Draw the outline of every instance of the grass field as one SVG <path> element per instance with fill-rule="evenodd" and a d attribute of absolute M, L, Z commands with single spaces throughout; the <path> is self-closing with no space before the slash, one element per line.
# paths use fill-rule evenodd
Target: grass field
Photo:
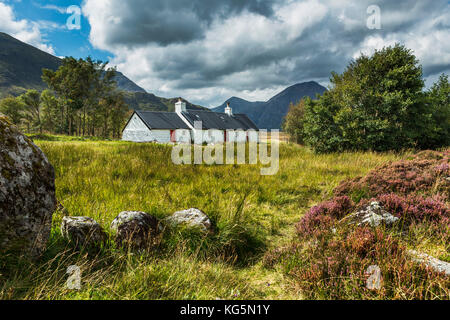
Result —
<path fill-rule="evenodd" d="M 405 156 L 391 153 L 348 153 L 317 155 L 302 147 L 290 144 L 280 144 L 280 170 L 276 176 L 261 176 L 259 165 L 174 165 L 171 161 L 171 146 L 98 141 L 34 141 L 45 153 L 55 168 L 57 197 L 67 212 L 58 212 L 54 215 L 52 232 L 48 250 L 38 263 L 31 265 L 25 262 L 19 268 L 9 269 L 3 266 L 0 276 L 0 298 L 7 299 L 269 299 L 302 299 L 302 292 L 290 284 L 281 268 L 266 268 L 262 261 L 266 252 L 291 243 L 295 233 L 295 225 L 311 206 L 330 197 L 332 191 L 342 179 L 363 175 L 379 165 Z M 147 252 L 131 253 L 115 248 L 112 243 L 106 244 L 98 254 L 74 251 L 61 237 L 59 226 L 63 215 L 88 216 L 98 221 L 108 233 L 110 223 L 119 212 L 127 210 L 140 210 L 162 219 L 176 211 L 196 206 L 210 216 L 217 228 L 216 235 L 207 237 L 185 230 L 164 233 L 157 248 Z M 66 268 L 71 265 L 80 265 L 82 273 L 82 289 L 74 291 L 66 289 Z"/>

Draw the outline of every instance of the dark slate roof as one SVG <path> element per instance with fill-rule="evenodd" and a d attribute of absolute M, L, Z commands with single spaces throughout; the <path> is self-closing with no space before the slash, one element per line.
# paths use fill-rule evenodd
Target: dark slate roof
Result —
<path fill-rule="evenodd" d="M 143 111 L 135 111 L 135 112 L 143 122 L 147 125 L 149 129 L 189 129 L 188 125 L 183 121 L 177 113 L 173 112 L 165 112 Z"/>
<path fill-rule="evenodd" d="M 245 130 L 252 129 L 258 130 L 255 124 L 244 114 L 237 114 L 230 117 L 230 116 L 225 113 L 221 113 L 206 111 L 202 111 L 190 110 L 187 112 L 183 112 L 182 114 L 193 127 L 195 121 L 202 121 L 202 129 L 217 129 L 221 130 L 234 129 L 234 130 L 239 129 Z"/>
<path fill-rule="evenodd" d="M 233 115 L 239 122 L 243 123 L 245 127 L 243 128 L 246 130 L 250 129 L 259 130 L 259 129 L 253 121 L 245 114 L 236 114 L 234 115 Z"/>

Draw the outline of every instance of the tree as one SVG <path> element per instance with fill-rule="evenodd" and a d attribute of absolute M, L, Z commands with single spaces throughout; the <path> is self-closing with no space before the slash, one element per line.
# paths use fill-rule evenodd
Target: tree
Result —
<path fill-rule="evenodd" d="M 427 103 L 432 115 L 431 120 L 431 124 L 427 133 L 423 138 L 422 143 L 426 146 L 436 148 L 442 146 L 446 146 L 450 145 L 450 87 L 448 77 L 448 75 L 442 74 L 434 85 L 430 89 L 427 93 Z"/>
<path fill-rule="evenodd" d="M 32 129 L 37 128 L 40 134 L 42 131 L 41 117 L 40 106 L 40 93 L 36 90 L 29 90 L 19 97 L 23 103 L 25 108 L 25 112 L 26 118 L 29 124 L 29 130 Z"/>
<path fill-rule="evenodd" d="M 59 69 L 55 71 L 44 69 L 42 78 L 56 95 L 59 106 L 60 126 L 67 134 L 88 135 L 93 135 L 100 134 L 106 137 L 111 133 L 110 126 L 114 114 L 114 110 L 118 98 L 121 94 L 117 89 L 117 85 L 114 79 L 117 71 L 113 68 L 107 68 L 107 64 L 100 61 L 93 61 L 89 56 L 86 60 L 69 57 L 64 59 Z"/>
<path fill-rule="evenodd" d="M 287 114 L 284 119 L 282 127 L 283 131 L 289 134 L 291 138 L 293 138 L 296 143 L 301 144 L 304 142 L 303 137 L 303 121 L 305 110 L 305 101 L 303 98 L 299 103 L 295 104 L 290 103 L 289 110 Z"/>
<path fill-rule="evenodd" d="M 63 125 L 64 125 L 63 117 L 60 116 L 61 114 L 62 105 L 58 99 L 53 95 L 51 91 L 47 89 L 42 92 L 40 98 L 41 102 L 42 124 L 43 129 L 49 132 L 56 133 L 63 133 L 64 129 Z"/>
<path fill-rule="evenodd" d="M 8 117 L 16 126 L 20 126 L 24 117 L 24 107 L 23 103 L 20 99 L 13 97 L 8 97 L 1 100 L 0 101 L 0 113 L 1 113 Z"/>
<path fill-rule="evenodd" d="M 430 126 L 431 112 L 425 102 L 423 90 L 422 67 L 410 50 L 401 45 L 397 44 L 392 47 L 387 47 L 375 52 L 371 57 L 364 55 L 351 62 L 342 74 L 333 73 L 331 79 L 331 88 L 317 101 L 308 100 L 305 104 L 304 131 L 305 141 L 317 151 L 322 152 L 349 150 L 371 150 L 378 151 L 395 150 L 413 147 L 422 147 L 421 141 Z"/>

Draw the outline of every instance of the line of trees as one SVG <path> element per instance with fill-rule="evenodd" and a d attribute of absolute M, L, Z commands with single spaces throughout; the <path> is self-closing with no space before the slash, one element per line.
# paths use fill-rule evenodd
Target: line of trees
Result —
<path fill-rule="evenodd" d="M 397 44 L 377 51 L 371 57 L 364 55 L 351 63 L 342 74 L 332 73 L 330 90 L 326 92 L 316 100 L 306 98 L 299 103 L 291 106 L 283 125 L 284 130 L 299 143 L 309 145 L 317 152 L 339 152 L 349 150 L 365 150 L 382 151 L 412 148 L 425 149 L 450 146 L 450 90 L 448 76 L 443 73 L 438 80 L 428 91 L 424 91 L 425 86 L 422 75 L 422 67 L 411 51 L 402 45 Z"/>
<path fill-rule="evenodd" d="M 97 136 L 119 138 L 124 124 L 129 114 L 129 109 L 124 100 L 123 92 L 118 89 L 115 80 L 116 72 L 115 68 L 107 68 L 107 64 L 100 61 L 95 61 L 90 58 L 84 59 L 77 59 L 69 57 L 63 59 L 62 65 L 55 71 L 44 68 L 42 78 L 49 88 L 41 92 L 30 90 L 18 97 L 8 97 L 0 101 L 0 112 L 9 117 L 13 123 L 30 133 L 43 133 L 62 134 L 82 136 Z"/>

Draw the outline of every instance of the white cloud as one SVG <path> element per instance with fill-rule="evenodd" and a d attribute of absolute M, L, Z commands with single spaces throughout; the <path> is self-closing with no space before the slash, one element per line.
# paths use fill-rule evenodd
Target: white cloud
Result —
<path fill-rule="evenodd" d="M 46 43 L 42 37 L 39 26 L 39 23 L 32 22 L 24 19 L 20 20 L 17 20 L 11 7 L 5 4 L 0 2 L 0 31 L 7 33 L 16 38 L 31 45 L 38 47 L 38 48 L 51 54 L 54 54 L 54 50 L 52 46 Z"/>
<path fill-rule="evenodd" d="M 91 25 L 90 41 L 97 48 L 112 52 L 115 58 L 110 62 L 148 91 L 165 96 L 182 96 L 194 102 L 206 105 L 217 105 L 233 95 L 252 100 L 265 100 L 281 89 L 297 82 L 315 80 L 326 85 L 331 71 L 342 72 L 350 60 L 363 52 L 368 54 L 385 46 L 400 42 L 413 50 L 424 66 L 426 76 L 433 77 L 436 73 L 450 70 L 449 14 L 450 10 L 447 0 L 426 0 L 418 2 L 402 1 L 377 1 L 381 11 L 382 30 L 369 30 L 366 25 L 368 6 L 374 4 L 373 0 L 358 1 L 336 0 L 269 0 L 265 2 L 272 10 L 256 8 L 250 4 L 263 3 L 249 0 L 241 2 L 249 5 L 238 10 L 228 7 L 220 7 L 218 0 L 209 0 L 207 4 L 196 0 L 180 1 L 178 7 L 169 0 L 163 1 L 155 0 L 142 7 L 143 0 L 120 1 L 116 0 L 85 0 L 83 10 Z"/>

